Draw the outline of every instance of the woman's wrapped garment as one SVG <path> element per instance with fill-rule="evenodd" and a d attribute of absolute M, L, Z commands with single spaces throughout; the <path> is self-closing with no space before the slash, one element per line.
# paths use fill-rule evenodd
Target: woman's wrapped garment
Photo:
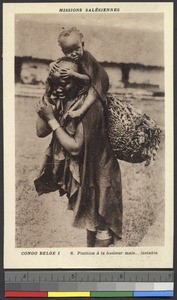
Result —
<path fill-rule="evenodd" d="M 115 237 L 120 238 L 122 234 L 122 190 L 121 177 L 119 165 L 114 154 L 107 136 L 105 124 L 104 112 L 102 103 L 98 100 L 91 107 L 82 120 L 84 136 L 84 142 L 83 149 L 79 156 L 73 157 L 62 148 L 54 135 L 47 151 L 47 160 L 44 166 L 43 174 L 35 180 L 35 186 L 39 195 L 53 191 L 59 190 L 61 196 L 66 193 L 69 200 L 69 208 L 74 211 L 73 227 L 84 228 L 94 231 L 99 224 L 100 216 L 110 229 Z M 68 124 L 66 130 L 70 135 L 74 135 L 75 129 L 74 120 L 71 120 L 70 124 Z M 85 101 L 86 95 L 80 96 L 78 100 Z"/>

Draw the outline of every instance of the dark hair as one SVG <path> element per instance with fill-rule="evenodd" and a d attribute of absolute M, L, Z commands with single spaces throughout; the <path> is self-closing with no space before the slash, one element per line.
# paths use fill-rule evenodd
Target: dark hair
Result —
<path fill-rule="evenodd" d="M 74 64 L 74 65 L 78 67 L 78 66 L 75 60 L 69 57 L 64 57 L 66 56 L 62 57 L 56 60 L 58 61 L 55 62 L 60 63 L 62 61 L 70 62 Z"/>
<path fill-rule="evenodd" d="M 66 37 L 70 36 L 71 33 L 74 32 L 77 34 L 81 41 L 82 41 L 83 37 L 83 34 L 75 27 L 70 27 L 66 28 L 62 27 L 62 29 L 58 37 L 58 43 L 60 47 L 61 45 L 61 39 L 62 37 Z"/>
<path fill-rule="evenodd" d="M 55 73 L 56 72 L 52 73 L 54 72 L 50 73 L 50 77 L 49 75 L 51 81 L 51 85 L 56 86 L 58 85 L 60 78 L 57 76 L 56 75 L 57 72 Z M 71 62 L 74 66 L 78 68 L 78 65 L 77 64 L 72 58 L 68 57 L 63 57 L 59 58 L 56 62 L 58 64 L 63 61 L 66 62 L 64 61 L 68 62 Z M 77 83 L 77 80 L 76 81 Z"/>

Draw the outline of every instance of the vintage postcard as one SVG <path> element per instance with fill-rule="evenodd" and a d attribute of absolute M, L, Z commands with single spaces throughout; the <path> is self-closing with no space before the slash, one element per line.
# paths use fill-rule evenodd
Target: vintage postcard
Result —
<path fill-rule="evenodd" d="M 7 3 L 3 5 L 3 97 L 4 119 L 4 212 L 5 219 L 4 234 L 4 268 L 173 268 L 173 219 L 174 211 L 173 176 L 173 3 L 139 3 L 110 3 Z"/>

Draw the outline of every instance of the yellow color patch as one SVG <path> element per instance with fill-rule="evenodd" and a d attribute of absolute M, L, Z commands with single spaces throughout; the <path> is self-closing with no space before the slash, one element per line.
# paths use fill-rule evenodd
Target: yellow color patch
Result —
<path fill-rule="evenodd" d="M 90 297 L 90 292 L 48 292 L 48 297 Z"/>

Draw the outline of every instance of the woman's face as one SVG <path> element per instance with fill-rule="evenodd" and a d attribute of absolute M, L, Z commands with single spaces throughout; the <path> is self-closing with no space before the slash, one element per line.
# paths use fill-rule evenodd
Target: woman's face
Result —
<path fill-rule="evenodd" d="M 75 94 L 76 90 L 77 89 L 78 89 L 76 82 L 77 81 L 73 79 L 75 78 L 68 77 L 67 79 L 63 79 L 58 72 L 58 76 L 56 71 L 55 75 L 57 79 L 57 91 L 61 92 L 60 91 L 62 90 L 66 97 L 70 97 Z M 65 69 L 67 68 L 71 69 L 76 72 L 78 71 L 78 70 L 77 66 L 73 63 L 68 61 L 60 61 L 58 64 L 58 65 L 61 69 Z"/>

